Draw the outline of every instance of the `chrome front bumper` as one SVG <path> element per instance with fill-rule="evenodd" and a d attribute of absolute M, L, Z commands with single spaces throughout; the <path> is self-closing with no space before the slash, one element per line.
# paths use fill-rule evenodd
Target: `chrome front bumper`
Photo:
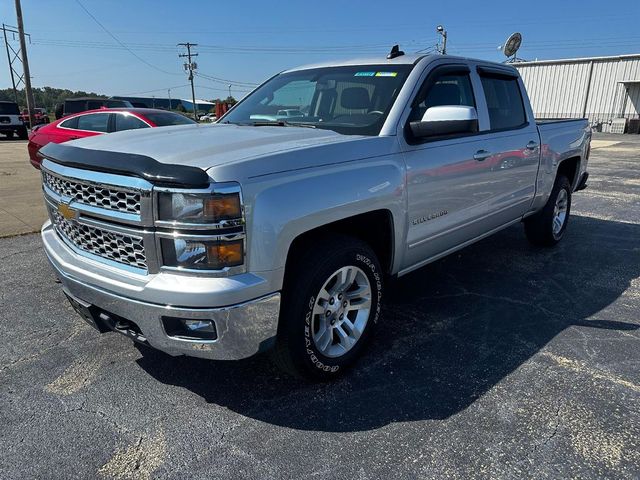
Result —
<path fill-rule="evenodd" d="M 196 308 L 155 303 L 131 298 L 88 283 L 76 275 L 83 270 L 85 259 L 77 257 L 58 237 L 48 222 L 41 231 L 47 257 L 61 283 L 66 294 L 81 305 L 94 307 L 94 310 L 117 316 L 134 323 L 141 331 L 141 335 L 128 335 L 170 355 L 183 355 L 222 360 L 234 360 L 248 357 L 271 346 L 276 337 L 280 302 L 279 292 L 266 294 L 248 301 L 235 302 L 230 305 L 210 308 L 198 304 Z M 218 337 L 214 340 L 183 339 L 167 335 L 162 322 L 163 317 L 214 320 Z M 219 284 L 219 291 L 210 291 L 209 298 L 220 301 L 222 296 L 233 299 L 253 293 L 260 295 L 263 289 L 261 282 L 244 280 L 233 283 L 230 278 L 212 279 L 193 278 L 194 286 L 203 287 L 197 282 L 210 281 L 212 290 Z M 178 291 L 187 287 L 191 277 L 181 276 L 174 292 L 166 297 L 175 302 L 180 296 Z M 161 283 L 168 288 L 166 276 Z M 234 292 L 224 290 L 235 285 Z M 140 297 L 145 298 L 143 291 L 138 291 Z M 190 295 L 186 294 L 183 298 L 190 299 Z"/>

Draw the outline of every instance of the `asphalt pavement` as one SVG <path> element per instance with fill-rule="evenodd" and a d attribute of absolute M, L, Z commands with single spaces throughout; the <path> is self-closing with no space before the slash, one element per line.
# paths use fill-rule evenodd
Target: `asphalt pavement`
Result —
<path fill-rule="evenodd" d="M 392 283 L 375 340 L 354 370 L 334 384 L 308 384 L 284 376 L 262 355 L 240 362 L 216 362 L 183 357 L 174 358 L 133 343 L 117 333 L 97 334 L 72 311 L 49 269 L 37 235 L 0 238 L 0 479 L 47 478 L 167 478 L 176 479 L 305 478 L 392 479 L 415 478 L 640 478 L 640 139 L 617 136 L 612 142 L 601 136 L 591 154 L 589 188 L 573 196 L 573 214 L 563 242 L 552 250 L 530 247 L 519 224 Z"/>

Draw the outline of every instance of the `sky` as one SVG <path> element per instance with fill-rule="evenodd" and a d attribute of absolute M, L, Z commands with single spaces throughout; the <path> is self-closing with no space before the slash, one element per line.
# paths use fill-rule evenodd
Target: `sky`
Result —
<path fill-rule="evenodd" d="M 407 53 L 432 50 L 439 39 L 435 26 L 442 24 L 448 33 L 448 53 L 497 61 L 506 59 L 498 47 L 515 31 L 522 32 L 523 42 L 517 56 L 529 60 L 640 53 L 640 2 L 627 0 L 548 0 L 474 1 L 342 0 L 301 1 L 123 0 L 22 0 L 25 31 L 31 35 L 28 51 L 33 87 L 49 86 L 107 94 L 167 97 L 169 87 L 173 98 L 190 98 L 190 90 L 182 59 L 177 56 L 185 50 L 175 44 L 189 42 L 198 44 L 196 96 L 203 99 L 226 97 L 230 91 L 237 98 L 244 96 L 251 87 L 278 72 L 299 65 L 334 59 L 377 56 L 382 58 L 396 42 Z M 0 0 L 0 22 L 16 26 L 14 0 Z M 7 59 L 0 53 L 0 89 L 11 86 Z"/>

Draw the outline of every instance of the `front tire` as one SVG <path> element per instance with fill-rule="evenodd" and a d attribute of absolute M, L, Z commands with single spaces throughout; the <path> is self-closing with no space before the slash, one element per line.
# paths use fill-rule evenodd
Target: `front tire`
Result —
<path fill-rule="evenodd" d="M 563 175 L 559 175 L 556 179 L 550 196 L 544 208 L 539 212 L 529 217 L 524 221 L 525 231 L 527 238 L 533 245 L 545 247 L 550 247 L 556 245 L 562 238 L 566 230 L 569 220 L 571 205 L 571 184 L 568 178 Z"/>
<path fill-rule="evenodd" d="M 17 132 L 20 139 L 23 140 L 27 140 L 28 138 L 28 132 L 26 127 L 20 127 Z"/>
<path fill-rule="evenodd" d="M 291 264 L 292 271 L 287 273 L 283 292 L 277 343 L 272 355 L 276 364 L 286 372 L 295 376 L 313 380 L 330 380 L 338 376 L 359 357 L 380 317 L 381 302 L 383 289 L 383 274 L 378 260 L 372 249 L 365 243 L 355 238 L 335 235 L 307 246 Z"/>

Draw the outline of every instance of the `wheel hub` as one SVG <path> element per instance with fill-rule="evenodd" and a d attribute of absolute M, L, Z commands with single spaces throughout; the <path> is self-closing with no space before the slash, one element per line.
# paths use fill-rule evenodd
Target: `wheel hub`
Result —
<path fill-rule="evenodd" d="M 364 271 L 355 266 L 348 266 L 335 271 L 325 282 L 317 296 L 314 307 L 312 327 L 314 344 L 322 354 L 328 357 L 338 357 L 345 354 L 356 344 L 363 332 L 369 317 L 371 308 L 371 285 Z"/>
<path fill-rule="evenodd" d="M 562 229 L 566 222 L 568 205 L 568 194 L 565 189 L 561 189 L 558 194 L 554 208 L 554 212 L 552 228 L 553 235 L 556 237 L 561 233 Z"/>

